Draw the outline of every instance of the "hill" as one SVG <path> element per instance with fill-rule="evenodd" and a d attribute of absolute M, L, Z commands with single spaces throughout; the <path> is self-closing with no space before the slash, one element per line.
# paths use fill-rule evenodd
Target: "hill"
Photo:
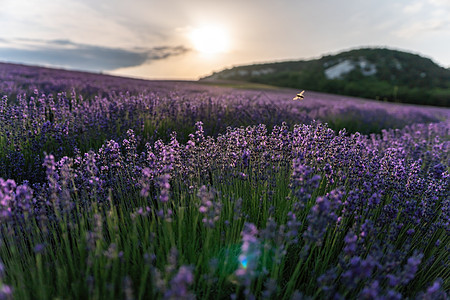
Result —
<path fill-rule="evenodd" d="M 327 55 L 318 59 L 257 64 L 235 67 L 216 72 L 199 80 L 209 81 L 226 80 L 235 80 L 301 89 L 305 89 L 322 92 L 361 97 L 387 101 L 450 107 L 450 70 L 439 66 L 430 59 L 411 53 L 395 50 L 380 48 L 364 48 L 344 52 L 334 55 Z"/>

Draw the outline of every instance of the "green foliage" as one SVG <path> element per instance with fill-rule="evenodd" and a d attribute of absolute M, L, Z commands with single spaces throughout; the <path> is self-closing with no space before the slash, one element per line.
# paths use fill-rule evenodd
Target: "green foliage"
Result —
<path fill-rule="evenodd" d="M 307 61 L 293 61 L 242 66 L 215 73 L 207 78 L 216 79 L 220 78 L 225 79 L 238 80 L 291 88 L 299 88 L 322 92 L 354 96 L 382 100 L 386 101 L 439 106 L 450 106 L 450 70 L 438 66 L 430 59 L 406 52 L 379 48 L 367 48 L 345 52 L 335 55 L 325 56 L 319 59 Z M 363 75 L 364 68 L 356 64 L 356 68 L 339 78 L 335 79 L 328 79 L 325 75 L 324 70 L 346 60 L 357 63 L 362 60 L 374 65 L 376 69 L 376 73 L 372 75 Z M 271 72 L 259 74 L 254 71 L 271 69 Z"/>

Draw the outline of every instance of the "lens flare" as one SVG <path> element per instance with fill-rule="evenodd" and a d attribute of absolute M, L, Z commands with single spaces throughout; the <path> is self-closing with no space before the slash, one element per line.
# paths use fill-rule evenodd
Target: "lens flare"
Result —
<path fill-rule="evenodd" d="M 247 268 L 247 264 L 248 262 L 247 258 L 248 257 L 243 256 L 239 257 L 240 262 L 242 267 L 245 269 Z"/>

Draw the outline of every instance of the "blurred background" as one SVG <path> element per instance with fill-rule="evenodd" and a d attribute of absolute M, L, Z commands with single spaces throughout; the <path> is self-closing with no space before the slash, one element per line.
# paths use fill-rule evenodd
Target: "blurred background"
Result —
<path fill-rule="evenodd" d="M 305 1 L 283 0 L 279 1 L 259 0 L 240 1 L 236 0 L 217 1 L 195 0 L 186 1 L 178 0 L 152 1 L 146 0 L 0 0 L 0 61 L 73 69 L 150 79 L 180 79 L 195 80 L 233 66 L 267 62 L 316 59 L 325 55 L 336 54 L 345 50 L 372 47 L 388 48 L 418 54 L 430 59 L 442 68 L 450 67 L 450 2 L 446 0 L 387 0 Z"/>

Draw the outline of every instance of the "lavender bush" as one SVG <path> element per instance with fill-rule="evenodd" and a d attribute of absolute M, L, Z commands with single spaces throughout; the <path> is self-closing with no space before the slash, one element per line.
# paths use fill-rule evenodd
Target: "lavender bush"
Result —
<path fill-rule="evenodd" d="M 0 223 L 0 299 L 92 298 L 97 299 L 210 299 L 447 299 L 450 287 L 449 248 L 449 158 L 450 134 L 449 110 L 380 104 L 311 93 L 304 102 L 293 102 L 288 90 L 263 91 L 230 89 L 177 82 L 149 82 L 87 74 L 9 66 L 0 69 L 3 80 L 0 89 L 5 95 L 0 106 Z M 371 134 L 333 130 L 324 121 L 339 127 L 359 118 L 368 120 Z"/>
<path fill-rule="evenodd" d="M 203 121 L 206 134 L 214 136 L 224 132 L 228 126 L 236 127 L 263 124 L 270 128 L 285 122 L 291 126 L 295 124 L 309 124 L 313 119 L 328 123 L 330 127 L 337 131 L 344 128 L 349 132 L 378 133 L 387 128 L 400 128 L 413 123 L 439 122 L 450 118 L 450 110 L 428 107 L 403 106 L 366 100 L 339 97 L 311 92 L 307 94 L 307 101 L 299 102 L 291 101 L 293 90 L 243 90 L 221 87 L 201 85 L 196 83 L 160 81 L 153 82 L 93 74 L 5 64 L 0 64 L 0 177 L 35 182 L 45 177 L 43 166 L 44 152 L 53 154 L 57 159 L 74 155 L 77 149 L 84 153 L 92 149 L 97 150 L 105 140 L 120 140 L 126 137 L 127 129 L 135 131 L 137 148 L 142 151 L 146 142 L 154 143 L 159 139 L 168 140 L 172 132 L 177 132 L 178 141 L 186 142 L 197 121 Z"/>

